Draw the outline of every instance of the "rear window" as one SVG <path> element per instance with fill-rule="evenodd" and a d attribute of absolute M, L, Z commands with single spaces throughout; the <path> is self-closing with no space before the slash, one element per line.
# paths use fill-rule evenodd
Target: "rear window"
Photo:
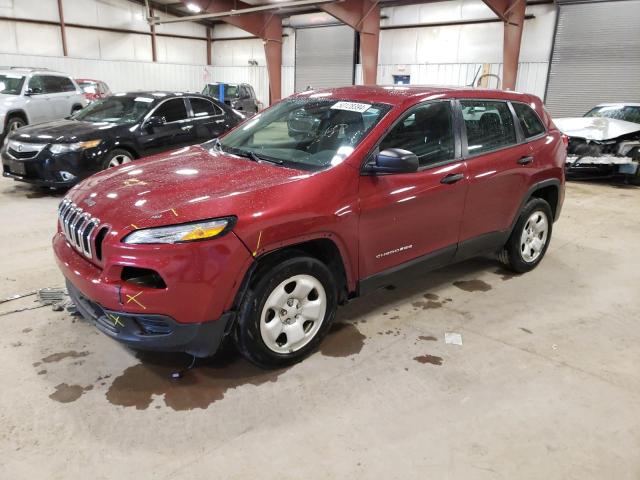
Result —
<path fill-rule="evenodd" d="M 193 110 L 194 117 L 205 117 L 218 115 L 223 113 L 221 109 L 208 100 L 199 98 L 190 98 L 190 102 Z"/>
<path fill-rule="evenodd" d="M 520 103 L 512 103 L 525 137 L 528 139 L 539 135 L 545 132 L 544 126 L 535 111 L 528 105 Z"/>
<path fill-rule="evenodd" d="M 500 101 L 468 100 L 460 101 L 467 135 L 468 153 L 472 155 L 516 144 L 516 136 L 512 114 L 506 102 Z"/>

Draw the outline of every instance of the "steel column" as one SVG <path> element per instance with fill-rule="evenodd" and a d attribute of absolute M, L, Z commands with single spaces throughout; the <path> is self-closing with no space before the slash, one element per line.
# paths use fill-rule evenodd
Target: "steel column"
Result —
<path fill-rule="evenodd" d="M 526 5 L 526 0 L 483 0 L 486 5 L 503 21 L 503 65 L 502 88 L 509 90 L 515 89 L 517 78 L 518 66 L 522 34 L 524 24 Z"/>
<path fill-rule="evenodd" d="M 363 76 L 363 83 L 366 85 L 375 85 L 377 82 L 377 74 L 379 43 L 380 21 L 380 9 L 378 4 L 378 0 L 347 0 L 337 3 L 320 5 L 320 9 L 325 11 L 342 22 L 350 26 L 360 34 L 360 58 L 362 66 Z"/>
<path fill-rule="evenodd" d="M 503 56 L 503 88 L 509 90 L 514 90 L 516 85 L 518 69 L 519 58 L 526 5 L 525 0 L 517 0 L 512 5 L 508 13 L 508 21 L 504 23 Z"/>
<path fill-rule="evenodd" d="M 156 29 L 154 24 L 150 25 L 151 36 L 152 58 L 152 62 L 157 62 L 157 57 L 156 34 Z M 154 14 L 154 8 L 150 6 L 149 13 L 149 17 L 153 18 Z"/>
<path fill-rule="evenodd" d="M 210 27 L 206 27 L 206 35 L 207 47 L 206 52 L 207 58 L 207 65 L 211 65 L 212 63 L 212 48 L 211 41 L 212 43 L 211 33 L 211 29 Z"/>
<path fill-rule="evenodd" d="M 57 4 L 58 4 L 59 19 L 60 23 L 61 37 L 63 52 L 63 56 L 68 56 L 66 33 L 63 8 L 62 0 L 58 0 Z"/>

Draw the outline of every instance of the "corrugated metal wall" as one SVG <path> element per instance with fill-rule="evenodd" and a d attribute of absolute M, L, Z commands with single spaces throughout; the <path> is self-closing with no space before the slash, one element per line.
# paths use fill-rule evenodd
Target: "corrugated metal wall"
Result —
<path fill-rule="evenodd" d="M 353 28 L 343 25 L 338 26 L 331 26 L 299 29 L 296 33 L 295 52 L 295 91 L 300 92 L 310 86 L 314 88 L 320 88 L 353 85 L 354 76 L 354 60 L 355 34 Z"/>
<path fill-rule="evenodd" d="M 636 102 L 640 101 L 640 0 L 626 0 L 573 4 L 561 4 L 559 14 L 548 85 L 546 103 L 553 116 L 580 116 L 598 103 L 619 101 Z"/>

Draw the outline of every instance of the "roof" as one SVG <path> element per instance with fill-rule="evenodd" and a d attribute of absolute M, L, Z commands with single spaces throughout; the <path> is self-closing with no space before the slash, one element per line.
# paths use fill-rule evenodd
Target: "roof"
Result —
<path fill-rule="evenodd" d="M 4 66 L 0 68 L 0 72 L 9 73 L 14 73 L 25 74 L 36 73 L 53 75 L 57 75 L 68 76 L 68 75 L 62 72 L 57 71 L 44 68 L 21 67 L 11 66 Z"/>
<path fill-rule="evenodd" d="M 385 86 L 352 86 L 304 91 L 294 96 L 299 97 L 309 96 L 314 97 L 328 97 L 397 105 L 411 100 L 418 101 L 429 97 L 438 98 L 457 98 L 462 97 L 528 101 L 533 96 L 517 92 L 492 89 L 487 89 L 468 87 L 401 85 L 389 85 Z"/>
<path fill-rule="evenodd" d="M 75 78 L 74 80 L 77 82 L 92 82 L 96 83 L 103 82 L 100 80 L 92 79 L 88 78 Z"/>
<path fill-rule="evenodd" d="M 186 96 L 194 96 L 206 98 L 211 98 L 206 96 L 199 93 L 193 92 L 158 91 L 143 91 L 142 90 L 138 91 L 120 92 L 113 94 L 113 96 L 139 96 L 144 95 L 154 97 L 158 99 L 167 98 Z"/>

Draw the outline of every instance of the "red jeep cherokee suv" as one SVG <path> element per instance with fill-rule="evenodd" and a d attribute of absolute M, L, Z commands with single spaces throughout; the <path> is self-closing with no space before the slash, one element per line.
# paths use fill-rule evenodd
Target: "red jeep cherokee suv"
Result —
<path fill-rule="evenodd" d="M 280 102 L 248 120 L 219 139 L 148 158 L 94 175 L 72 189 L 59 206 L 59 229 L 52 242 L 56 257 L 79 311 L 106 334 L 134 348 L 188 352 L 199 357 L 214 354 L 224 337 L 231 336 L 244 356 L 261 367 L 281 366 L 299 360 L 314 350 L 330 328 L 339 303 L 394 282 L 395 276 L 424 271 L 481 254 L 499 251 L 501 259 L 517 273 L 533 269 L 543 258 L 563 201 L 566 146 L 537 96 L 489 90 L 418 87 L 348 87 L 301 93 Z"/>

